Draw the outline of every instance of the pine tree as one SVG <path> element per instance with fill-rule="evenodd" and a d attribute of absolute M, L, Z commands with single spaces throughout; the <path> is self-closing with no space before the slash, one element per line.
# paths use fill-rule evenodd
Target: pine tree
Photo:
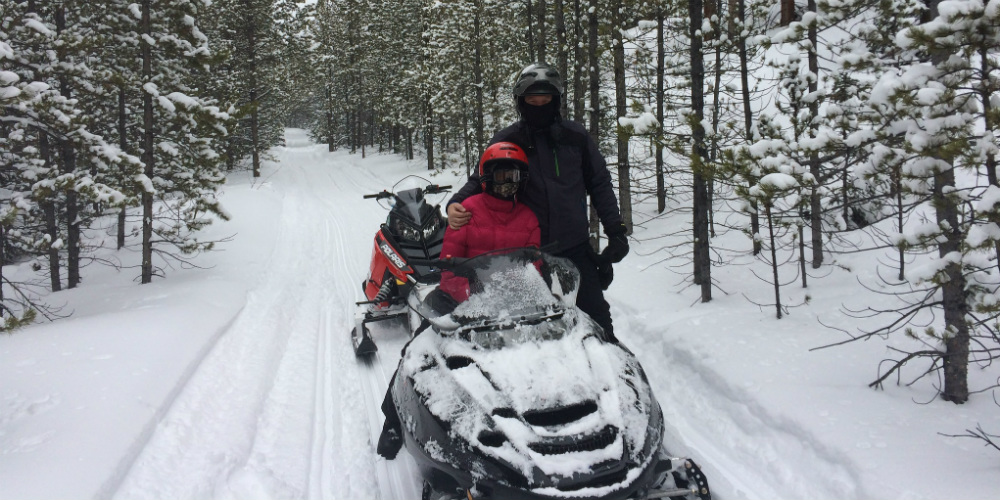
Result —
<path fill-rule="evenodd" d="M 130 83 L 141 89 L 141 158 L 144 166 L 142 200 L 142 250 L 141 283 L 150 283 L 155 272 L 153 260 L 154 252 L 166 260 L 182 260 L 184 255 L 212 248 L 213 243 L 198 241 L 196 232 L 211 222 L 210 215 L 227 218 L 215 195 L 217 188 L 226 180 L 219 170 L 223 159 L 212 147 L 224 133 L 229 115 L 222 111 L 198 89 L 188 84 L 195 80 L 191 75 L 210 70 L 203 62 L 209 55 L 207 38 L 194 23 L 199 14 L 198 5 L 184 0 L 144 0 L 139 4 L 132 4 L 127 8 L 132 15 L 130 30 L 123 35 L 132 39 L 143 68 Z"/>

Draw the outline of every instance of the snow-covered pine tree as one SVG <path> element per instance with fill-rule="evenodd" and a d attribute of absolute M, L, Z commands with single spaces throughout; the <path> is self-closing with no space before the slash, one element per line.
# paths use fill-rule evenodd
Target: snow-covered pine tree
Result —
<path fill-rule="evenodd" d="M 220 170 L 224 159 L 215 149 L 225 135 L 230 116 L 219 108 L 204 89 L 193 86 L 199 79 L 194 75 L 211 71 L 205 60 L 210 56 L 207 39 L 195 22 L 209 2 L 181 0 L 143 0 L 138 3 L 118 2 L 117 7 L 129 12 L 128 23 L 119 28 L 122 37 L 132 41 L 133 56 L 141 62 L 141 68 L 128 83 L 141 92 L 141 105 L 133 105 L 134 116 L 141 117 L 141 139 L 139 149 L 144 169 L 142 177 L 142 248 L 141 283 L 149 283 L 157 272 L 153 259 L 154 252 L 165 260 L 183 260 L 184 255 L 212 248 L 213 242 L 199 241 L 196 232 L 211 222 L 211 215 L 228 218 L 218 201 L 215 191 L 226 181 Z"/>
<path fill-rule="evenodd" d="M 202 85 L 220 102 L 233 102 L 237 107 L 239 120 L 226 139 L 226 153 L 230 163 L 250 157 L 253 176 L 259 178 L 261 161 L 268 150 L 282 141 L 284 122 L 287 112 L 285 105 L 290 84 L 288 65 L 290 61 L 285 48 L 298 29 L 294 22 L 297 6 L 290 0 L 217 0 L 207 9 L 202 28 L 212 40 L 213 51 L 225 53 L 225 63 L 214 66 Z"/>
<path fill-rule="evenodd" d="M 928 349 L 905 353 L 872 385 L 878 385 L 912 358 L 927 358 L 931 366 L 924 373 L 942 373 L 941 398 L 963 404 L 970 395 L 967 378 L 969 362 L 988 363 L 997 358 L 998 287 L 996 242 L 1000 239 L 1000 229 L 997 225 L 997 193 L 994 168 L 997 149 L 995 130 L 996 61 L 993 55 L 1000 47 L 997 27 L 1000 13 L 993 3 L 948 1 L 930 5 L 922 24 L 902 29 L 895 41 L 911 62 L 898 73 L 885 72 L 873 92 L 873 104 L 900 111 L 885 124 L 901 138 L 903 188 L 916 197 L 926 196 L 931 201 L 921 207 L 924 223 L 911 227 L 898 237 L 898 244 L 908 248 L 937 250 L 934 261 L 905 275 L 913 295 L 924 299 L 908 301 L 899 314 L 909 317 L 927 313 L 943 319 L 926 328 L 925 335 L 939 344 Z M 895 322 L 866 336 L 904 330 L 908 335 L 925 340 L 907 326 Z"/>
<path fill-rule="evenodd" d="M 83 212 L 90 204 L 115 205 L 124 199 L 119 191 L 101 182 L 100 173 L 114 164 L 128 164 L 129 158 L 88 129 L 89 121 L 80 101 L 73 96 L 73 84 L 82 89 L 81 95 L 89 95 L 92 72 L 86 64 L 83 15 L 86 10 L 71 2 L 41 7 L 30 2 L 6 5 L 0 26 L 0 133 L 0 172 L 3 188 L 0 192 L 0 218 L 2 225 L 3 265 L 35 255 L 44 255 L 49 267 L 37 264 L 37 269 L 46 269 L 53 292 L 61 288 L 61 256 L 70 253 L 70 287 L 79 284 L 80 232 L 87 215 Z M 10 313 L 1 328 L 10 328 L 32 321 L 36 309 L 48 317 L 50 309 L 17 284 L 4 280 L 0 308 Z"/>

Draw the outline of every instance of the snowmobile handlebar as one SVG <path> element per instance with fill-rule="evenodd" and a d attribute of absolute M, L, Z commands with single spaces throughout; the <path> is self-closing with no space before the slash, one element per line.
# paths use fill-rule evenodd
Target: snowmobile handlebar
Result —
<path fill-rule="evenodd" d="M 363 195 L 363 199 L 380 199 L 389 198 L 393 196 L 392 192 L 387 191 L 383 191 L 375 194 L 369 194 Z"/>
<path fill-rule="evenodd" d="M 452 185 L 440 185 L 432 184 L 422 188 L 425 194 L 435 194 L 445 192 L 451 189 Z M 371 194 L 367 194 L 363 195 L 363 199 L 384 199 L 394 197 L 393 193 L 387 190 L 383 190 L 382 192 Z"/>
<path fill-rule="evenodd" d="M 450 185 L 430 185 L 424 188 L 424 192 L 430 194 L 434 194 L 444 192 L 449 190 L 453 187 Z"/>

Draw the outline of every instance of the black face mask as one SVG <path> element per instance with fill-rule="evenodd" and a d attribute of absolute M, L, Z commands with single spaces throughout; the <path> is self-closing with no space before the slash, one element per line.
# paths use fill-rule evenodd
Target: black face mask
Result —
<path fill-rule="evenodd" d="M 555 122 L 558 111 L 559 101 L 555 98 L 545 105 L 539 106 L 535 106 L 524 103 L 523 98 L 519 104 L 522 118 L 532 129 L 541 129 L 549 126 Z"/>

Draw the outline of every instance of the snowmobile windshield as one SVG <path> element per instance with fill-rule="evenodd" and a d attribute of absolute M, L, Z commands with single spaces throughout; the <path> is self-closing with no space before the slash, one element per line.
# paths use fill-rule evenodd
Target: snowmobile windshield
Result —
<path fill-rule="evenodd" d="M 419 222 L 425 214 L 420 213 L 420 207 L 424 204 L 433 207 L 441 204 L 449 191 L 432 189 L 438 186 L 423 177 L 410 175 L 397 182 L 391 190 L 395 197 L 379 200 L 380 205 L 387 210 L 396 210 L 403 214 L 411 220 Z"/>
<path fill-rule="evenodd" d="M 500 250 L 469 259 L 458 259 L 442 266 L 441 280 L 418 305 L 418 313 L 430 321 L 441 333 L 457 335 L 487 347 L 493 347 L 559 337 L 566 329 L 564 325 L 557 325 L 566 309 L 574 305 L 580 275 L 571 261 L 546 254 L 532 247 Z"/>

